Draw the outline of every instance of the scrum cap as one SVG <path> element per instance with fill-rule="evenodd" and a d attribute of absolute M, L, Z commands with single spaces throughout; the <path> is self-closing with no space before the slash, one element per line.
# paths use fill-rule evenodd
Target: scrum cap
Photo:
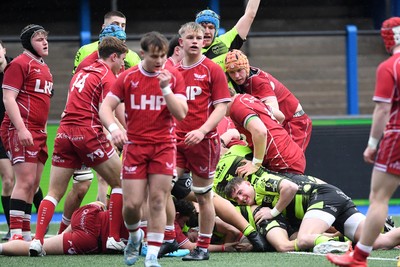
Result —
<path fill-rule="evenodd" d="M 232 71 L 243 69 L 247 70 L 246 71 L 246 75 L 249 76 L 250 71 L 250 67 L 249 62 L 247 57 L 243 52 L 239 50 L 233 49 L 234 50 L 228 52 L 225 59 L 225 66 L 227 71 L 233 70 Z"/>
<path fill-rule="evenodd" d="M 209 23 L 213 24 L 216 30 L 216 34 L 214 35 L 217 35 L 220 23 L 220 16 L 216 13 L 213 11 L 209 9 L 207 9 L 198 13 L 196 16 L 195 22 L 199 24 L 204 23 Z"/>
<path fill-rule="evenodd" d="M 44 32 L 47 34 L 46 30 L 41 26 L 39 25 L 34 24 L 30 24 L 28 25 L 22 29 L 20 36 L 22 46 L 33 54 L 38 57 L 40 57 L 38 53 L 36 52 L 31 43 L 31 40 L 35 33 L 40 32 Z"/>
<path fill-rule="evenodd" d="M 99 35 L 99 41 L 101 42 L 104 37 L 115 37 L 121 40 L 126 40 L 126 34 L 124 30 L 120 27 L 117 25 L 116 25 L 111 24 L 102 29 L 102 30 Z"/>
<path fill-rule="evenodd" d="M 381 30 L 381 36 L 384 42 L 386 49 L 388 53 L 392 53 L 393 48 L 398 45 L 400 44 L 400 17 L 391 17 L 383 22 Z"/>

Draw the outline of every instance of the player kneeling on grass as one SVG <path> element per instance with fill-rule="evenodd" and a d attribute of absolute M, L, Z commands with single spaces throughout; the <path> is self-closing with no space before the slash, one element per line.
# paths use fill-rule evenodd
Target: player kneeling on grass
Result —
<path fill-rule="evenodd" d="M 42 257 L 47 253 L 49 255 L 64 255 L 87 254 L 102 254 L 107 253 L 106 244 L 108 233 L 110 211 L 105 209 L 104 203 L 97 201 L 81 207 L 73 213 L 70 226 L 61 234 L 44 239 Z M 29 256 L 29 251 L 30 243 L 22 240 L 15 240 L 0 244 L 0 255 L 17 256 Z M 121 227 L 120 234 L 121 238 L 128 239 L 128 232 L 125 227 Z"/>

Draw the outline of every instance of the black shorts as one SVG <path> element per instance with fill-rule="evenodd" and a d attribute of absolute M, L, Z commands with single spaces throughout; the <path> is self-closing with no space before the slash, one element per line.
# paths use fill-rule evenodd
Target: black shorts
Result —
<path fill-rule="evenodd" d="M 299 230 L 297 229 L 299 228 L 294 228 L 285 217 L 281 214 L 279 214 L 279 215 L 272 219 L 268 220 L 264 220 L 260 222 L 257 226 L 257 230 L 262 236 L 266 237 L 266 236 L 270 230 L 277 227 L 281 228 L 287 231 L 287 233 L 289 237 Z M 266 252 L 276 252 L 276 249 L 267 241 L 268 244 Z M 258 210 L 263 207 L 259 206 L 261 207 L 256 208 L 253 213 L 253 217 L 254 217 Z"/>
<path fill-rule="evenodd" d="M 171 194 L 177 198 L 178 199 L 183 199 L 191 192 L 192 180 L 191 174 L 187 172 L 175 182 L 171 192 Z"/>
<path fill-rule="evenodd" d="M 318 190 L 312 194 L 307 212 L 313 210 L 317 209 L 330 214 L 336 218 L 336 219 L 333 225 L 339 232 L 344 233 L 344 224 L 348 218 L 354 214 L 359 212 L 351 198 L 346 195 L 343 191 L 336 187 L 332 185 L 327 184 L 323 184 L 318 186 Z"/>

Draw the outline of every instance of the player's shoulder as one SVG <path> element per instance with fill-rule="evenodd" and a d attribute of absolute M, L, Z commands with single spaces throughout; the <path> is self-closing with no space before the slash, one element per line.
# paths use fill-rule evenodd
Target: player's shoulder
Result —
<path fill-rule="evenodd" d="M 91 52 L 89 53 L 91 53 L 96 50 L 97 50 L 98 46 L 98 41 L 97 41 L 81 46 L 78 51 L 88 51 L 90 50 Z M 93 51 L 91 51 L 92 49 Z"/>

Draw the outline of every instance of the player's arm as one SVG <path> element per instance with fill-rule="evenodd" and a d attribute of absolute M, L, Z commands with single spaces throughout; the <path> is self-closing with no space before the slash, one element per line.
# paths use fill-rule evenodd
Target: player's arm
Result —
<path fill-rule="evenodd" d="M 280 179 L 277 187 L 277 191 L 279 195 L 278 201 L 273 209 L 271 209 L 264 207 L 259 210 L 260 211 L 255 214 L 254 218 L 257 223 L 261 220 L 268 220 L 273 218 L 277 216 L 288 206 L 295 196 L 298 190 L 298 185 L 291 181 L 287 179 Z M 270 188 L 266 186 L 258 186 L 256 189 L 256 194 L 263 195 L 273 195 L 277 193 L 272 192 Z M 269 185 L 274 183 L 268 183 Z"/>
<path fill-rule="evenodd" d="M 21 114 L 16 99 L 18 95 L 18 92 L 11 90 L 3 89 L 3 100 L 5 108 L 10 119 L 12 123 L 16 129 L 18 133 L 18 137 L 20 142 L 23 146 L 29 146 L 34 145 L 32 136 L 28 129 L 26 127 L 21 116 Z"/>
<path fill-rule="evenodd" d="M 368 144 L 367 148 L 365 150 L 363 155 L 365 161 L 369 163 L 373 163 L 375 159 L 375 155 L 377 150 L 377 144 L 382 136 L 384 131 L 385 127 L 389 120 L 390 112 L 393 103 L 380 102 L 376 102 L 374 110 L 372 117 L 372 122 Z"/>
<path fill-rule="evenodd" d="M 248 0 L 244 15 L 240 18 L 235 26 L 237 30 L 240 37 L 244 40 L 246 39 L 249 32 L 252 24 L 256 16 L 259 7 L 260 1 L 261 0 Z"/>
<path fill-rule="evenodd" d="M 102 103 L 99 110 L 99 116 L 102 123 L 108 130 L 111 134 L 114 144 L 118 147 L 122 147 L 127 140 L 128 140 L 125 132 L 120 128 L 115 120 L 114 111 L 120 103 L 119 99 L 115 96 L 109 93 L 105 98 Z"/>
<path fill-rule="evenodd" d="M 245 177 L 254 173 L 259 169 L 262 164 L 266 152 L 267 134 L 268 130 L 264 124 L 258 116 L 249 117 L 245 123 L 245 128 L 251 133 L 253 144 L 253 161 L 245 161 L 245 165 L 241 166 L 237 168 L 237 174 L 241 177 Z"/>
<path fill-rule="evenodd" d="M 193 130 L 186 134 L 185 143 L 185 144 L 190 145 L 195 145 L 202 141 L 207 134 L 207 133 L 216 128 L 218 124 L 222 119 L 225 116 L 227 108 L 227 102 L 222 102 L 224 103 L 218 103 L 214 105 L 214 109 L 204 124 L 198 129 Z"/>
<path fill-rule="evenodd" d="M 186 98 L 175 95 L 172 90 L 170 86 L 170 81 L 172 77 L 172 75 L 168 70 L 164 69 L 163 69 L 158 76 L 161 91 L 166 102 L 168 110 L 169 110 L 174 117 L 178 120 L 182 120 L 186 117 L 188 110 L 188 106 L 186 100 Z"/>
<path fill-rule="evenodd" d="M 273 117 L 281 124 L 283 123 L 285 119 L 285 115 L 277 108 L 270 106 Z"/>

